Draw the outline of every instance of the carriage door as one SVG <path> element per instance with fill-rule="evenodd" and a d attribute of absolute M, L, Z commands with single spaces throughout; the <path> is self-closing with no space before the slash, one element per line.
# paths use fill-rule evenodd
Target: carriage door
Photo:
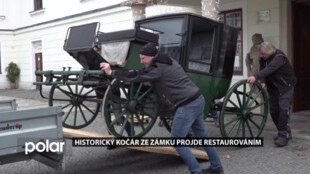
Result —
<path fill-rule="evenodd" d="M 206 100 L 206 107 L 205 112 L 208 112 L 210 102 L 211 101 L 207 100 L 214 96 L 210 96 L 212 93 L 212 84 L 211 63 L 214 58 L 213 50 L 215 49 L 214 44 L 216 40 L 216 27 L 214 24 L 210 23 L 206 20 L 201 18 L 197 18 L 193 17 L 191 21 L 190 39 L 189 44 L 188 54 L 187 61 L 186 65 L 187 65 L 186 70 L 189 77 L 200 89 Z"/>

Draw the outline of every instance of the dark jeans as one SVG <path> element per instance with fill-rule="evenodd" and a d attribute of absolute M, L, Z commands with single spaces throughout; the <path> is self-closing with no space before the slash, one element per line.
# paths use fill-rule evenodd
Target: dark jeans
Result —
<path fill-rule="evenodd" d="M 204 112 L 205 101 L 202 95 L 199 98 L 195 100 L 188 104 L 178 107 L 175 114 L 173 121 L 171 133 L 173 138 L 185 138 L 191 128 L 193 132 L 194 132 L 195 136 L 201 138 L 207 138 L 209 137 L 205 128 L 204 121 L 203 122 L 204 116 Z M 174 146 L 175 149 L 179 154 L 183 160 L 187 165 L 189 169 L 192 174 L 201 174 L 201 169 L 197 160 L 188 146 Z M 217 152 L 216 148 L 212 146 L 205 146 L 204 148 L 207 153 L 209 157 L 212 169 L 216 169 L 222 166 L 220 159 Z"/>
<path fill-rule="evenodd" d="M 294 87 L 281 96 L 277 93 L 269 92 L 269 102 L 270 114 L 274 123 L 276 126 L 278 131 L 278 135 L 280 138 L 284 138 L 287 140 L 291 135 L 291 130 L 289 125 L 290 109 L 292 99 L 294 91 Z"/>

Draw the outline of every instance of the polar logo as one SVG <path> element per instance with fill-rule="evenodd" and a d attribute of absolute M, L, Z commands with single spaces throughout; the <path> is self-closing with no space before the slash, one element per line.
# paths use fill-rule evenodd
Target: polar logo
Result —
<path fill-rule="evenodd" d="M 63 153 L 63 149 L 65 142 L 54 142 L 50 143 L 49 140 L 46 140 L 46 142 L 39 142 L 35 144 L 36 143 L 30 142 L 25 142 L 25 154 L 27 155 L 29 153 L 36 151 L 41 153 L 42 152 L 56 152 Z"/>

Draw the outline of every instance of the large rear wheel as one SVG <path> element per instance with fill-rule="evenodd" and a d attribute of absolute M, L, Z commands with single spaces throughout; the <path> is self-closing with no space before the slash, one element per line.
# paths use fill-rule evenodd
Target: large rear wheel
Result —
<path fill-rule="evenodd" d="M 242 80 L 233 85 L 228 91 L 224 100 L 220 115 L 219 121 L 221 133 L 223 137 L 259 137 L 263 130 L 267 119 L 268 111 L 268 99 L 266 91 L 262 87 L 257 81 L 253 85 L 249 85 L 246 80 Z"/>

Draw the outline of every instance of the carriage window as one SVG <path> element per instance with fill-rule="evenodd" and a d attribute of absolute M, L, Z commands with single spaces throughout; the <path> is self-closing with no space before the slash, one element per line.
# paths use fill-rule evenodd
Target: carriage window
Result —
<path fill-rule="evenodd" d="M 190 48 L 189 53 L 190 51 L 189 56 L 188 69 L 201 72 L 208 73 L 210 72 L 211 62 L 213 57 L 212 56 L 214 44 L 215 34 L 215 30 L 214 26 L 208 23 L 202 21 L 202 19 L 195 19 L 197 18 L 193 19 L 191 38 Z"/>
<path fill-rule="evenodd" d="M 166 19 L 144 23 L 140 24 L 140 29 L 143 30 L 150 32 L 155 33 L 159 35 L 159 51 L 164 53 L 168 55 L 172 58 L 178 61 L 179 61 L 180 58 L 181 48 L 182 37 L 184 33 L 184 26 L 183 28 L 184 19 L 182 18 L 175 18 L 173 19 Z"/>

